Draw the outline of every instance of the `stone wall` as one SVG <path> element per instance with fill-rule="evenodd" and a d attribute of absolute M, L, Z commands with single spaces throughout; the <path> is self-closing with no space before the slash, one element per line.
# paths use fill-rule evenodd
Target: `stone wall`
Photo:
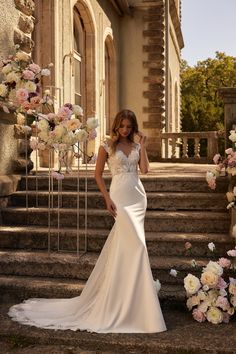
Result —
<path fill-rule="evenodd" d="M 34 17 L 33 19 L 34 3 L 32 0 L 7 0 L 0 2 L 0 26 L 1 30 L 0 35 L 0 55 L 2 59 L 15 52 L 14 51 L 14 45 L 19 44 L 21 49 L 27 53 L 30 54 L 33 48 L 33 42 L 31 39 L 31 34 L 34 27 Z M 18 172 L 16 166 L 18 166 L 17 162 L 18 152 L 18 142 L 14 137 L 14 115 L 12 114 L 7 115 L 0 111 L 0 142 L 1 140 L 0 149 L 0 175 L 10 174 L 14 172 Z"/>

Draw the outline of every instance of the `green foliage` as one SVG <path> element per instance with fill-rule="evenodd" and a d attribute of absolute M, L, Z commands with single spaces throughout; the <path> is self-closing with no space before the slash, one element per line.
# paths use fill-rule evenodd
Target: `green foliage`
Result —
<path fill-rule="evenodd" d="M 220 52 L 216 52 L 216 56 L 214 59 L 210 58 L 206 60 L 198 62 L 196 66 L 192 67 L 189 66 L 186 61 L 182 61 L 181 70 L 181 87 L 182 101 L 181 105 L 182 117 L 182 131 L 201 131 L 224 130 L 224 120 L 223 103 L 217 93 L 219 88 L 224 87 L 236 87 L 236 57 L 228 56 L 224 53 Z"/>

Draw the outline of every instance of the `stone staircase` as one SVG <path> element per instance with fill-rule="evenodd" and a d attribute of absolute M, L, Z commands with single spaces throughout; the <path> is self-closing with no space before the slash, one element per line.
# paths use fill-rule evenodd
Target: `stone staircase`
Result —
<path fill-rule="evenodd" d="M 51 213 L 51 254 L 47 252 L 48 242 L 48 176 L 41 175 L 37 178 L 38 186 L 38 208 L 35 207 L 36 199 L 35 187 L 36 177 L 32 175 L 28 179 L 28 199 L 29 205 L 28 214 L 25 207 L 26 194 L 25 189 L 26 178 L 22 177 L 17 190 L 11 197 L 7 207 L 1 211 L 2 223 L 0 230 L 0 299 L 5 302 L 17 302 L 30 297 L 68 297 L 77 296 L 81 291 L 94 266 L 114 221 L 105 209 L 101 195 L 92 176 L 88 177 L 88 242 L 88 252 L 79 257 L 72 251 L 76 250 L 76 231 L 77 215 L 76 209 L 77 197 L 77 184 L 75 176 L 67 176 L 63 181 L 63 189 L 61 198 L 60 219 L 60 248 L 63 252 L 56 252 L 58 245 L 58 236 L 57 181 L 54 182 L 54 208 Z M 209 259 L 212 255 L 207 246 L 208 242 L 214 242 L 216 246 L 215 256 L 224 254 L 226 250 L 230 248 L 231 241 L 228 236 L 229 222 L 229 215 L 226 209 L 225 193 L 227 186 L 227 179 L 223 177 L 219 180 L 216 191 L 210 191 L 206 184 L 204 175 L 185 174 L 175 176 L 159 174 L 141 177 L 148 197 L 148 207 L 145 224 L 147 245 L 154 279 L 158 278 L 162 284 L 160 295 L 161 300 L 171 300 L 184 301 L 183 279 L 188 272 L 198 274 L 201 268 Z M 79 218 L 82 229 L 84 226 L 84 215 L 85 181 L 82 176 L 80 183 L 80 213 Z M 185 251 L 185 241 L 190 241 L 193 246 L 190 251 Z M 177 269 L 178 273 L 177 277 L 172 277 L 169 273 L 171 268 Z M 81 230 L 80 248 L 84 247 L 84 231 Z M 107 174 L 104 180 L 108 186 L 111 178 Z M 191 264 L 192 258 L 198 263 L 194 269 Z"/>

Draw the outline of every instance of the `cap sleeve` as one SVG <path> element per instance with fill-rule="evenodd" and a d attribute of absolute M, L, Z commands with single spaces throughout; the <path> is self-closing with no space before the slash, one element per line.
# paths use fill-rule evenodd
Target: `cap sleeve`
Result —
<path fill-rule="evenodd" d="M 107 141 L 103 141 L 102 143 L 101 141 L 101 146 L 102 146 L 108 154 L 109 151 L 109 146 Z"/>

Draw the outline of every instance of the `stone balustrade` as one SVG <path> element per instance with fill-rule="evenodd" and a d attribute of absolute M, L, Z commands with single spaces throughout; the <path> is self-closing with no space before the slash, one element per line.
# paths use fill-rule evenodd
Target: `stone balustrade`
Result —
<path fill-rule="evenodd" d="M 212 160 L 215 154 L 219 152 L 219 140 L 224 138 L 224 132 L 212 131 L 207 131 L 205 132 L 181 132 L 161 133 L 162 151 L 162 161 L 178 162 L 201 163 L 212 163 Z"/>

